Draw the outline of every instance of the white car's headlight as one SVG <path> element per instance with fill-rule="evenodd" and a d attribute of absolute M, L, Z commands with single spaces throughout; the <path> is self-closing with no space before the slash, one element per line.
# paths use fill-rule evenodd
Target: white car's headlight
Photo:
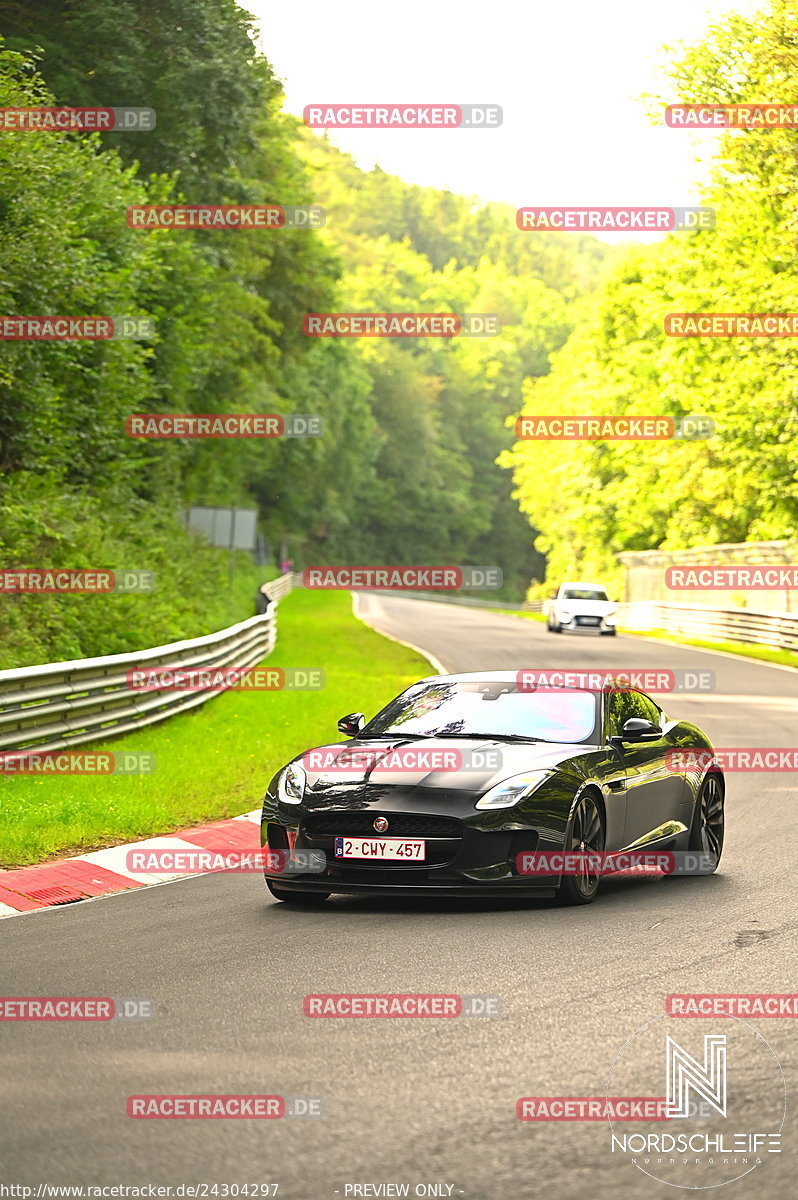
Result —
<path fill-rule="evenodd" d="M 298 804 L 302 802 L 307 781 L 304 769 L 298 763 L 291 763 L 283 771 L 279 777 L 277 785 L 277 796 L 279 801 L 288 804 Z"/>
<path fill-rule="evenodd" d="M 523 797 L 532 793 L 551 775 L 551 771 L 532 771 L 512 777 L 496 785 L 477 801 L 475 807 L 479 809 L 493 809 L 510 807 Z"/>
<path fill-rule="evenodd" d="M 567 623 L 571 621 L 572 617 L 572 613 L 570 611 L 562 609 L 560 613 L 560 621 Z"/>

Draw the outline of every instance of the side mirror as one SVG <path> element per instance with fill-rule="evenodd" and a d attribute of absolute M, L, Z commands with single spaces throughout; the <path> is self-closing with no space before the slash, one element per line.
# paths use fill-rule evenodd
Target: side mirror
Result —
<path fill-rule="evenodd" d="M 657 740 L 663 735 L 661 727 L 646 719 L 640 718 L 630 718 L 625 722 L 620 736 L 613 739 L 616 743 L 633 742 L 639 742 Z"/>
<path fill-rule="evenodd" d="M 339 732 L 349 736 L 355 737 L 361 731 L 365 724 L 365 718 L 363 713 L 351 713 L 339 719 L 337 726 Z"/>

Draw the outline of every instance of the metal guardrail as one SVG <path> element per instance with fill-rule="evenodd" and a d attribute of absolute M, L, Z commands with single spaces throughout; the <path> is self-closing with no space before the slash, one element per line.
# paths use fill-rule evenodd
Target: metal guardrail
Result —
<path fill-rule="evenodd" d="M 699 639 L 756 644 L 798 652 L 798 614 L 765 612 L 739 608 L 722 610 L 674 604 L 641 601 L 618 605 L 618 627 L 629 631 L 655 629 Z M 431 593 L 392 592 L 387 594 L 465 605 L 481 608 L 497 607 L 520 612 L 543 613 L 543 601 L 529 601 L 521 605 Z"/>
<path fill-rule="evenodd" d="M 724 642 L 737 642 L 760 645 L 798 652 L 798 615 L 738 609 L 720 610 L 682 605 L 648 602 L 636 602 L 619 606 L 619 628 L 631 630 L 657 629 L 686 636 Z"/>
<path fill-rule="evenodd" d="M 276 603 L 291 591 L 293 586 L 296 586 L 295 575 L 290 572 L 280 576 L 278 579 L 263 584 L 259 590 L 259 594 L 264 597 L 267 605 L 272 602 Z"/>
<path fill-rule="evenodd" d="M 273 651 L 277 635 L 276 603 L 292 589 L 292 575 L 285 575 L 259 589 L 269 603 L 265 612 L 213 634 L 135 652 L 0 671 L 0 754 L 28 750 L 51 752 L 143 728 L 203 704 L 226 689 L 199 692 L 168 689 L 137 691 L 128 686 L 127 672 L 137 668 L 202 671 L 249 670 Z"/>

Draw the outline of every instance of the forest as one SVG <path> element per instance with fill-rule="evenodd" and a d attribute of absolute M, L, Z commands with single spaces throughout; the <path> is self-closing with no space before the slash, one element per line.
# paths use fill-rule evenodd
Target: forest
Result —
<path fill-rule="evenodd" d="M 794 349 L 789 338 L 669 338 L 663 324 L 669 312 L 791 311 L 797 230 L 795 133 L 788 128 L 726 132 L 702 201 L 718 213 L 715 230 L 672 234 L 654 245 L 612 246 L 584 234 L 518 230 L 513 207 L 408 184 L 376 167 L 368 171 L 282 108 L 281 84 L 256 44 L 251 18 L 231 0 L 84 0 L 78 5 L 49 0 L 30 6 L 1 0 L 0 106 L 148 106 L 158 115 L 150 132 L 0 131 L 0 304 L 3 315 L 59 314 L 141 318 L 151 331 L 145 338 L 101 341 L 4 341 L 0 355 L 0 549 L 4 567 L 137 568 L 156 572 L 158 591 L 146 597 L 5 597 L 0 605 L 0 667 L 120 651 L 208 631 L 246 616 L 259 569 L 243 561 L 239 592 L 229 594 L 227 557 L 186 532 L 179 514 L 191 504 L 254 506 L 274 564 L 285 549 L 296 566 L 339 563 L 497 565 L 504 574 L 503 598 L 516 602 L 571 574 L 618 580 L 618 551 L 796 535 L 798 413 Z M 730 15 L 706 40 L 666 62 L 663 97 L 649 100 L 653 122 L 672 99 L 729 102 L 790 95 L 798 75 L 798 41 L 792 2 L 772 0 L 765 21 Z M 716 419 L 715 437 L 681 442 L 515 442 L 517 414 L 701 414 Z M 343 339 L 305 336 L 306 314 L 337 311 L 495 313 L 502 332 L 493 337 Z M 153 440 L 128 436 L 126 421 L 134 413 L 318 414 L 325 435 L 311 438 Z M 324 227 L 226 230 L 130 228 L 128 207 L 172 203 L 321 205 Z"/>

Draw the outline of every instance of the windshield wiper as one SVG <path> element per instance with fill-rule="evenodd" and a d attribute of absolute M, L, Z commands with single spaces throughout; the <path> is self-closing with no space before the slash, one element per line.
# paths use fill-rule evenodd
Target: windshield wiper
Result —
<path fill-rule="evenodd" d="M 444 741 L 448 739 L 493 740 L 513 742 L 534 743 L 547 742 L 547 739 L 517 734 L 510 734 L 458 731 L 460 732 L 441 732 L 433 734 L 419 734 L 393 735 L 400 736 L 426 738 L 435 738 Z M 391 736 L 389 733 L 381 736 Z"/>
<path fill-rule="evenodd" d="M 395 731 L 387 731 L 382 733 L 363 734 L 363 733 L 356 735 L 357 740 L 408 740 L 428 738 L 435 738 L 441 736 L 437 734 L 421 733 L 399 733 Z"/>
<path fill-rule="evenodd" d="M 538 743 L 545 742 L 548 740 L 531 736 L 516 734 L 473 734 L 468 736 L 476 738 L 483 738 L 493 740 L 527 743 Z"/>

